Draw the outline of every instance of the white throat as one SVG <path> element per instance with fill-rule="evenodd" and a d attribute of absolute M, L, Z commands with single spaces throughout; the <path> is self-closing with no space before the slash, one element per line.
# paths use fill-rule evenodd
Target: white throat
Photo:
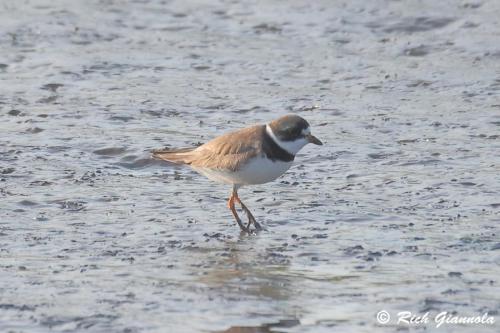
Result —
<path fill-rule="evenodd" d="M 295 155 L 309 142 L 304 138 L 300 138 L 294 141 L 283 141 L 276 137 L 272 130 L 270 126 L 266 124 L 266 131 L 267 133 L 272 139 L 276 144 L 285 150 L 289 153 L 293 155 Z"/>

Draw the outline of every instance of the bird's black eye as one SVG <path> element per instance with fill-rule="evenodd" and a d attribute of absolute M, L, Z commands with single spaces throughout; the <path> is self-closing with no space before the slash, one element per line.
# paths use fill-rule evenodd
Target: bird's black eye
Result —
<path fill-rule="evenodd" d="M 299 137 L 301 133 L 301 130 L 298 128 L 291 128 L 289 131 L 291 137 Z"/>
<path fill-rule="evenodd" d="M 286 141 L 293 141 L 297 139 L 298 138 L 302 137 L 302 132 L 301 128 L 295 127 L 290 127 L 283 129 L 280 131 L 278 136 L 281 140 Z"/>

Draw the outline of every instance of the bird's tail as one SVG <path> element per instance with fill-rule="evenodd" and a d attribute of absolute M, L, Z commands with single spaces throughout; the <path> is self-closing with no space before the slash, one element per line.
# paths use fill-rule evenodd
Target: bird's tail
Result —
<path fill-rule="evenodd" d="M 191 152 L 197 148 L 193 147 L 193 148 L 169 149 L 161 149 L 153 150 L 152 155 L 153 159 L 162 160 L 178 164 L 190 164 L 189 160 L 191 156 Z"/>

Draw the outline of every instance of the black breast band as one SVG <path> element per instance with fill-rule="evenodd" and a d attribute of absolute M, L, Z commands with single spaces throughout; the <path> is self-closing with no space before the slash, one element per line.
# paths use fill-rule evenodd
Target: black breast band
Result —
<path fill-rule="evenodd" d="M 267 132 L 267 127 L 266 129 L 264 125 L 264 133 L 263 146 L 262 146 L 264 154 L 271 160 L 274 161 L 279 160 L 277 161 L 289 162 L 293 161 L 295 156 L 279 146 Z"/>

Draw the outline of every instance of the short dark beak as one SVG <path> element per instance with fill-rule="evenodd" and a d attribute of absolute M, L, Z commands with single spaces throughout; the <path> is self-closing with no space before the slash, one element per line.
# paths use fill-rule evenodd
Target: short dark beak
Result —
<path fill-rule="evenodd" d="M 323 143 L 316 137 L 311 134 L 307 134 L 309 135 L 306 135 L 306 138 L 308 142 L 316 145 L 323 145 Z"/>

